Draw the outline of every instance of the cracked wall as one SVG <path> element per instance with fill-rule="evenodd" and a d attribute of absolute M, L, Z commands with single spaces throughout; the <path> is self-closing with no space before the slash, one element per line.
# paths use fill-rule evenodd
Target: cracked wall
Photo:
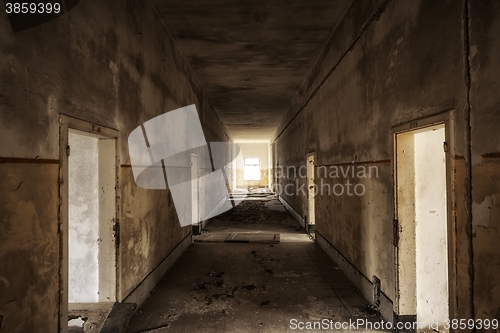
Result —
<path fill-rule="evenodd" d="M 500 248 L 499 244 L 500 238 L 500 133 L 499 129 L 500 121 L 500 57 L 500 40 L 498 32 L 500 31 L 500 4 L 495 1 L 469 1 L 470 31 L 470 67 L 471 87 L 470 93 L 471 111 L 472 198 L 473 275 L 474 298 L 474 313 L 479 318 L 495 318 L 500 320 Z"/>
<path fill-rule="evenodd" d="M 368 279 L 375 275 L 380 278 L 382 291 L 393 301 L 395 296 L 395 278 L 392 238 L 392 220 L 394 216 L 393 177 L 393 145 L 391 127 L 454 109 L 453 193 L 454 197 L 452 222 L 455 233 L 449 237 L 455 246 L 451 255 L 454 267 L 451 276 L 452 300 L 449 311 L 452 318 L 471 318 L 473 312 L 477 318 L 498 318 L 499 290 L 499 247 L 494 245 L 497 239 L 499 187 L 499 131 L 500 115 L 498 89 L 500 40 L 497 33 L 500 29 L 499 6 L 496 2 L 470 2 L 471 102 L 470 110 L 472 141 L 467 140 L 468 101 L 466 63 L 469 51 L 464 42 L 464 30 L 468 27 L 463 4 L 452 1 L 370 1 L 361 5 L 354 3 L 348 11 L 297 94 L 277 129 L 274 142 L 277 163 L 281 166 L 290 165 L 298 167 L 305 164 L 307 153 L 316 152 L 316 168 L 355 165 L 377 165 L 379 177 L 353 180 L 365 185 L 366 193 L 362 196 L 350 195 L 319 195 L 316 200 L 316 230 Z M 291 195 L 284 193 L 283 197 L 303 217 L 307 211 L 307 198 L 304 192 Z M 325 180 L 330 186 L 353 179 L 345 177 Z M 471 207 L 474 233 L 470 234 L 467 207 Z M 467 164 L 472 166 L 472 184 L 467 178 Z M 472 185 L 474 202 L 469 202 L 466 195 Z M 280 186 L 292 183 L 297 179 L 280 179 Z M 469 161 L 467 150 L 471 143 L 472 157 Z M 306 179 L 298 179 L 300 185 Z"/>
<path fill-rule="evenodd" d="M 58 328 L 59 304 L 59 240 L 58 231 L 59 187 L 58 183 L 59 153 L 59 113 L 118 130 L 120 134 L 119 194 L 122 210 L 119 228 L 119 258 L 118 299 L 123 299 L 191 232 L 189 227 L 180 227 L 169 191 L 144 190 L 135 185 L 128 155 L 127 136 L 135 127 L 160 114 L 190 104 L 196 104 L 207 141 L 225 141 L 229 140 L 224 127 L 190 68 L 159 20 L 149 2 L 129 1 L 83 1 L 68 13 L 48 23 L 13 34 L 5 13 L 0 13 L 0 93 L 0 166 L 2 174 L 0 205 L 0 312 L 1 332 L 56 332 Z"/>

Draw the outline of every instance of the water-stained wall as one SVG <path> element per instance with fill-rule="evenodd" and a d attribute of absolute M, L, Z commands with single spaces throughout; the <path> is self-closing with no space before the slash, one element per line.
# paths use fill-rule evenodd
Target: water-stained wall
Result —
<path fill-rule="evenodd" d="M 58 231 L 59 189 L 59 115 L 63 114 L 92 123 L 118 130 L 121 137 L 118 153 L 120 157 L 118 194 L 122 209 L 119 218 L 119 258 L 118 299 L 124 299 L 190 232 L 190 227 L 180 228 L 169 190 L 144 190 L 135 185 L 128 153 L 127 136 L 133 129 L 157 115 L 187 105 L 196 104 L 207 141 L 228 141 L 225 129 L 191 70 L 160 22 L 150 2 L 133 0 L 117 1 L 82 1 L 68 13 L 52 21 L 14 34 L 4 11 L 0 13 L 0 139 L 0 167 L 2 180 L 0 184 L 0 317 L 1 332 L 56 332 L 58 328 L 60 277 L 60 247 Z"/>
<path fill-rule="evenodd" d="M 470 1 L 468 14 L 470 37 L 469 53 L 470 65 L 471 152 L 472 202 L 472 250 L 470 254 L 473 259 L 471 267 L 474 273 L 473 278 L 473 301 L 475 314 L 480 318 L 495 318 L 500 320 L 500 246 L 498 246 L 500 239 L 500 96 L 500 43 L 500 4 L 496 1 Z"/>
<path fill-rule="evenodd" d="M 393 237 L 394 201 L 393 188 L 394 139 L 391 129 L 396 126 L 451 110 L 453 114 L 453 151 L 449 151 L 452 162 L 452 215 L 449 220 L 454 233 L 449 237 L 452 243 L 450 281 L 451 298 L 450 313 L 451 318 L 499 318 L 500 293 L 498 277 L 500 272 L 498 238 L 499 206 L 500 98 L 498 94 L 500 70 L 499 5 L 493 1 L 390 1 L 375 0 L 352 4 L 296 96 L 276 132 L 274 144 L 276 165 L 301 167 L 306 164 L 307 153 L 315 153 L 317 168 L 340 171 L 315 179 L 320 192 L 316 199 L 316 231 L 370 281 L 374 274 L 381 279 L 381 291 L 394 302 L 396 294 Z M 307 194 L 299 190 L 294 193 L 282 193 L 283 198 L 303 217 L 307 211 Z M 296 184 L 297 188 L 306 183 L 305 177 L 281 177 L 279 185 Z M 343 171 L 364 168 L 377 167 L 377 177 Z M 365 190 L 361 196 L 353 192 L 355 184 L 362 184 Z M 346 191 L 351 183 L 351 195 Z"/>

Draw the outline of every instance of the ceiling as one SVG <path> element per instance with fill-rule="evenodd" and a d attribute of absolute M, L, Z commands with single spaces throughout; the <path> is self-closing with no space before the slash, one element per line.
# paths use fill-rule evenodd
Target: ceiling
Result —
<path fill-rule="evenodd" d="M 190 64 L 232 136 L 236 140 L 269 140 L 295 94 L 307 76 L 333 30 L 340 20 L 351 0 L 279 0 L 195 0 L 190 2 L 178 0 L 153 0 L 161 18 Z"/>

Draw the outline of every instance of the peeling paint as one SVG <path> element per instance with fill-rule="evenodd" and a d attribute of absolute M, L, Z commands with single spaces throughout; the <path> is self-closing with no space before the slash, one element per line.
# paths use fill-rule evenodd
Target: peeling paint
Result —
<path fill-rule="evenodd" d="M 473 232 L 476 233 L 478 226 L 485 227 L 490 227 L 491 211 L 493 205 L 493 201 L 491 196 L 486 196 L 484 200 L 480 204 L 473 202 L 472 209 L 473 209 L 472 213 L 474 218 L 473 223 Z"/>
<path fill-rule="evenodd" d="M 498 96 L 500 63 L 496 55 L 500 46 L 497 32 L 499 4 L 470 2 L 470 50 L 464 50 L 464 8 L 448 2 L 434 3 L 422 1 L 409 3 L 392 1 L 380 17 L 344 55 L 345 48 L 353 39 L 353 30 L 363 25 L 370 8 L 352 5 L 307 80 L 293 101 L 275 134 L 276 160 L 280 166 L 289 165 L 300 166 L 308 153 L 315 151 L 317 165 L 329 165 L 354 161 L 393 160 L 392 127 L 448 110 L 454 110 L 453 156 L 466 156 L 453 161 L 452 183 L 455 190 L 451 222 L 456 233 L 449 236 L 456 248 L 453 254 L 450 286 L 455 286 L 450 311 L 451 317 L 466 318 L 481 308 L 492 318 L 498 316 L 496 304 L 500 302 L 496 289 L 497 281 L 491 274 L 498 274 L 497 251 L 492 241 L 500 227 L 500 170 L 497 154 L 500 150 Z M 366 198 L 320 196 L 316 198 L 316 228 L 341 254 L 367 277 L 374 275 L 382 277 L 382 291 L 394 301 L 395 279 L 391 229 L 394 207 L 392 192 L 393 184 L 391 165 L 383 166 L 381 177 L 368 183 L 374 194 L 366 203 Z M 465 93 L 464 62 L 468 53 L 471 57 L 473 80 L 470 87 L 471 119 L 467 124 L 465 111 L 468 97 Z M 284 198 L 302 215 L 307 212 L 307 198 L 299 194 Z M 469 233 L 467 203 L 472 204 L 473 235 Z M 467 165 L 472 166 L 472 184 L 467 176 Z M 468 125 L 472 127 L 470 139 L 465 134 Z M 471 146 L 470 160 L 465 152 Z M 483 24 L 481 19 L 485 14 L 488 20 Z M 493 284 L 483 285 L 488 278 Z"/>
<path fill-rule="evenodd" d="M 0 311 L 3 315 L 3 332 L 37 331 L 37 327 L 44 327 L 51 331 L 56 331 L 57 325 L 58 299 L 59 289 L 58 278 L 57 192 L 57 186 L 50 186 L 51 182 L 57 185 L 57 166 L 29 164 L 13 165 L 1 164 L 0 172 L 6 176 L 0 188 L 1 195 L 0 203 L 3 219 L 0 225 L 0 271 L 2 275 L 0 279 Z M 54 318 L 54 321 L 45 322 L 46 318 Z"/>
<path fill-rule="evenodd" d="M 126 137 L 132 129 L 157 115 L 185 105 L 198 104 L 203 127 L 210 128 L 211 141 L 225 141 L 227 131 L 183 57 L 165 29 L 151 5 L 140 1 L 127 1 L 127 5 L 117 7 L 115 2 L 81 2 L 68 15 L 14 35 L 5 20 L 0 20 L 0 78 L 0 158 L 22 158 L 22 164 L 16 164 L 10 160 L 0 165 L 0 170 L 3 177 L 0 187 L 0 312 L 2 316 L 2 332 L 56 332 L 58 328 L 60 284 L 58 217 L 59 201 L 59 178 L 57 161 L 59 157 L 59 113 L 91 123 L 116 129 L 120 132 L 121 143 L 117 151 L 124 166 L 120 171 L 119 198 L 123 208 L 122 216 L 118 216 L 120 230 L 115 230 L 121 239 L 119 248 L 122 265 L 119 269 L 119 299 L 124 299 L 190 232 L 190 228 L 179 228 L 174 205 L 168 205 L 168 191 L 142 191 L 137 189 L 130 170 Z M 43 161 L 56 161 L 48 165 Z M 152 75 L 159 75 L 154 81 Z"/>

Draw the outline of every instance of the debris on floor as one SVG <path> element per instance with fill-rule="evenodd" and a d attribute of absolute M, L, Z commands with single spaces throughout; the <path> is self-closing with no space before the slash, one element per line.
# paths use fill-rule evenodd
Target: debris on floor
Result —
<path fill-rule="evenodd" d="M 269 208 L 280 204 L 276 199 L 264 197 L 259 200 L 246 200 L 232 210 L 214 218 L 206 227 L 208 235 L 235 233 L 240 234 L 280 234 L 281 242 L 274 244 L 214 242 L 196 242 L 182 255 L 148 299 L 144 302 L 132 318 L 127 333 L 154 332 L 202 332 L 207 333 L 290 332 L 290 320 L 295 319 L 302 321 L 328 319 L 337 321 L 359 318 L 379 319 L 378 313 L 366 308 L 367 301 L 342 273 L 337 266 L 286 211 Z"/>

